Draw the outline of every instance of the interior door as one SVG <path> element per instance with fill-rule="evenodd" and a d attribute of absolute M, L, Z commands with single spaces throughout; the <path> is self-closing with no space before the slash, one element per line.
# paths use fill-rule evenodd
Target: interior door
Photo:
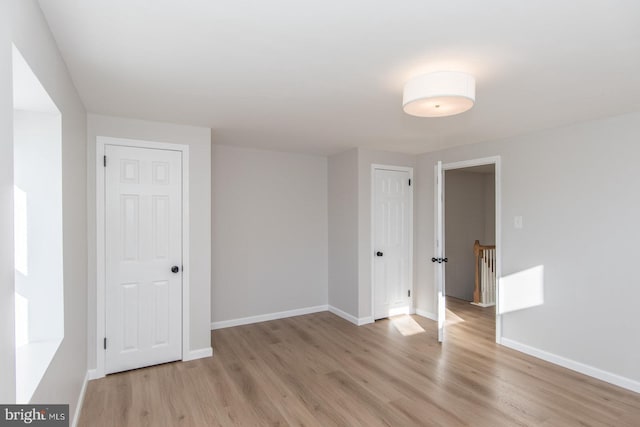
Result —
<path fill-rule="evenodd" d="M 182 163 L 181 152 L 176 151 L 105 145 L 105 201 L 106 305 L 105 372 L 110 373 L 182 359 Z"/>
<path fill-rule="evenodd" d="M 373 280 L 374 320 L 398 314 L 409 314 L 411 309 L 411 271 L 410 260 L 411 242 L 410 238 L 411 198 L 410 173 L 406 171 L 374 169 L 373 205 Z"/>
<path fill-rule="evenodd" d="M 436 166 L 435 175 L 436 188 L 435 195 L 436 224 L 435 237 L 435 254 L 432 260 L 435 266 L 435 279 L 437 292 L 438 336 L 438 341 L 443 343 L 446 318 L 445 281 L 445 268 L 446 258 L 444 254 L 444 175 L 441 161 L 438 161 Z"/>

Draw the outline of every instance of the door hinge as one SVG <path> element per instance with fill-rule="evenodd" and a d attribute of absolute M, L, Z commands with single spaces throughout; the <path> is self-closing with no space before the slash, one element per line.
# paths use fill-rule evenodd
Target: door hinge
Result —
<path fill-rule="evenodd" d="M 106 167 L 107 163 L 107 158 L 106 156 L 107 155 L 103 156 L 103 166 Z"/>
<path fill-rule="evenodd" d="M 103 347 L 106 351 L 107 347 L 107 340 L 106 336 L 103 340 Z"/>
<path fill-rule="evenodd" d="M 412 181 L 410 178 L 408 181 L 408 185 L 411 186 L 412 185 Z"/>
<path fill-rule="evenodd" d="M 408 297 L 411 297 L 411 290 L 408 290 Z"/>

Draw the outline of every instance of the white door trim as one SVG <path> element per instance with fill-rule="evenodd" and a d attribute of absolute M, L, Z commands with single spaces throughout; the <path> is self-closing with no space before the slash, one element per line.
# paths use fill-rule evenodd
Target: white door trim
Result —
<path fill-rule="evenodd" d="M 495 228 L 496 250 L 496 338 L 495 336 L 496 343 L 500 344 L 502 340 L 502 317 L 500 313 L 499 300 L 502 260 L 501 204 L 502 206 L 501 195 L 501 156 L 492 156 L 488 157 L 468 160 L 442 164 L 442 170 L 444 176 L 444 171 L 471 167 L 491 164 L 495 164 Z"/>
<path fill-rule="evenodd" d="M 376 164 L 371 164 L 371 185 L 370 192 L 371 196 L 370 213 L 370 262 L 370 272 L 371 278 L 370 282 L 371 296 L 371 319 L 375 322 L 374 307 L 375 309 L 374 288 L 374 246 L 375 242 L 374 237 L 374 217 L 375 195 L 375 170 L 386 170 L 404 172 L 408 172 L 411 183 L 409 191 L 409 264 L 410 289 L 411 291 L 410 302 L 410 313 L 415 314 L 414 296 L 415 294 L 414 286 L 413 263 L 413 254 L 414 250 L 413 237 L 413 211 L 414 189 L 415 182 L 413 176 L 413 167 L 407 167 Z"/>
<path fill-rule="evenodd" d="M 189 339 L 190 335 L 190 300 L 189 227 L 189 149 L 187 145 L 99 136 L 96 139 L 96 281 L 96 361 L 95 378 L 105 377 L 105 352 L 103 346 L 106 325 L 105 294 L 105 279 L 106 275 L 105 258 L 105 180 L 104 163 L 105 145 L 113 145 L 143 148 L 179 151 L 182 153 L 182 240 L 183 262 L 182 287 L 182 360 L 188 357 L 190 345 Z"/>

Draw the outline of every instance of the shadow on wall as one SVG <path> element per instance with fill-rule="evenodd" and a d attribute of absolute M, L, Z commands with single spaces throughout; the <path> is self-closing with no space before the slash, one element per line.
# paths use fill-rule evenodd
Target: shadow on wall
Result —
<path fill-rule="evenodd" d="M 544 304 L 544 266 L 540 265 L 507 276 L 503 276 L 499 281 L 499 302 L 500 314 L 511 312 L 542 305 Z"/>

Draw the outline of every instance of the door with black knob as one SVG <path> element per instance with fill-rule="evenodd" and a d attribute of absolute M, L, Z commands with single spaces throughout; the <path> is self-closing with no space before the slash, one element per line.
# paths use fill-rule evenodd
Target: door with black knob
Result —
<path fill-rule="evenodd" d="M 180 267 L 182 262 L 182 155 L 179 151 L 110 145 L 106 145 L 105 187 L 106 287 L 105 322 L 105 370 L 106 374 L 182 359 L 182 276 Z"/>
<path fill-rule="evenodd" d="M 411 254 L 412 186 L 410 185 L 411 173 L 410 169 L 403 168 L 399 170 L 383 167 L 373 169 L 372 220 L 373 236 L 373 275 L 372 279 L 373 303 L 373 316 L 375 320 L 398 314 L 410 313 L 412 302 L 411 296 L 412 292 Z"/>
<path fill-rule="evenodd" d="M 431 260 L 435 266 L 435 278 L 437 293 L 438 338 L 438 342 L 443 342 L 444 336 L 446 316 L 445 281 L 445 264 L 447 259 L 444 255 L 445 248 L 444 247 L 444 175 L 441 161 L 438 161 L 435 167 L 436 182 L 435 201 L 434 201 L 436 213 L 436 233 L 434 245 L 435 255 Z"/>

